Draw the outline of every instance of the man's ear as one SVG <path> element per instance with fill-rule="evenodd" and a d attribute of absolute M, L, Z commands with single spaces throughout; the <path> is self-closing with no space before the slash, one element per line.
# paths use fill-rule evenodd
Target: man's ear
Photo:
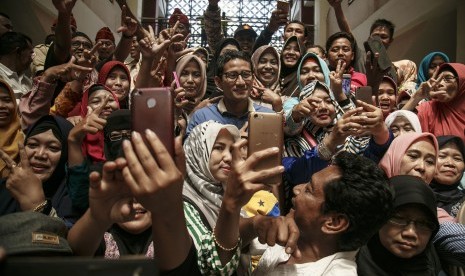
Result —
<path fill-rule="evenodd" d="M 329 235 L 339 234 L 345 231 L 349 228 L 350 224 L 349 218 L 344 214 L 338 213 L 330 213 L 328 214 L 327 214 L 326 218 L 322 225 L 322 232 Z"/>
<path fill-rule="evenodd" d="M 223 89 L 222 86 L 222 81 L 221 77 L 215 76 L 214 79 L 215 83 L 218 88 Z"/>

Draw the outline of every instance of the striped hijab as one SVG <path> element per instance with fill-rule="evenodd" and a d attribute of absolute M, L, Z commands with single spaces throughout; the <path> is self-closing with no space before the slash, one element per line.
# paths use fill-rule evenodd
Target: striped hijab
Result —
<path fill-rule="evenodd" d="M 316 126 L 312 121 L 307 119 L 301 134 L 293 137 L 288 137 L 285 141 L 285 156 L 292 157 L 299 157 L 303 155 L 306 150 L 309 150 L 322 141 L 325 136 L 331 133 L 333 127 L 340 118 L 344 115 L 344 111 L 333 97 L 330 88 L 325 83 L 318 81 L 313 81 L 305 86 L 299 96 L 299 101 L 300 101 L 314 94 L 316 88 L 322 88 L 330 95 L 331 101 L 335 108 L 336 115 L 333 121 L 327 127 Z M 368 145 L 370 137 L 358 137 L 348 136 L 341 150 L 356 154 L 362 153 Z"/>

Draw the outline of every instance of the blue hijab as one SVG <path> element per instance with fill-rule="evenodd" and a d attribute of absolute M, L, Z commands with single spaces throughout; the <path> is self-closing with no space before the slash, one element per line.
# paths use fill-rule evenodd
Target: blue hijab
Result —
<path fill-rule="evenodd" d="M 307 59 L 312 58 L 317 61 L 319 65 L 324 76 L 324 82 L 326 86 L 330 87 L 330 76 L 329 78 L 330 71 L 326 62 L 316 55 L 317 54 L 311 53 L 306 53 L 302 58 L 298 66 L 298 76 L 297 74 L 298 84 L 301 91 L 305 88 L 304 87 L 301 82 L 300 75 L 301 70 L 303 65 Z"/>
<path fill-rule="evenodd" d="M 449 63 L 449 58 L 445 53 L 439 52 L 432 52 L 430 53 L 424 57 L 420 64 L 417 77 L 417 81 L 416 88 L 418 88 L 421 83 L 427 81 L 429 78 L 429 72 L 428 74 L 429 67 L 434 57 L 439 56 L 444 59 L 445 63 Z"/>

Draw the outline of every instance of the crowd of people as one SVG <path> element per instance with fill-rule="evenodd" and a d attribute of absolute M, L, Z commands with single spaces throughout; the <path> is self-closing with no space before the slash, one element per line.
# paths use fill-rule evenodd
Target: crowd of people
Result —
<path fill-rule="evenodd" d="M 418 65 L 409 59 L 390 62 L 385 50 L 393 43 L 395 25 L 387 19 L 378 19 L 372 24 L 366 40 L 378 42 L 382 52 L 361 51 L 362 41 L 356 41 L 341 6 L 342 0 L 327 0 L 335 12 L 340 31 L 329 36 L 324 46 L 313 44 L 304 23 L 290 20 L 288 12 L 277 8 L 271 14 L 268 25 L 258 35 L 249 24 L 239 26 L 232 37 L 224 37 L 218 0 L 210 0 L 204 14 L 204 25 L 209 47 L 189 47 L 190 19 L 179 9 L 174 10 L 167 27 L 156 34 L 151 26 L 144 27 L 122 1 L 118 45 L 109 27 L 99 29 L 94 39 L 81 31 L 72 13 L 76 0 L 52 0 L 58 16 L 43 44 L 35 45 L 28 35 L 14 29 L 15 18 L 0 12 L 0 248 L 6 260 L 20 256 L 69 255 L 117 259 L 130 255 L 139 255 L 155 260 L 162 275 L 444 275 L 465 265 L 465 192 L 461 181 L 465 170 L 465 65 L 452 60 L 445 54 L 433 48 Z M 248 151 L 248 121 L 250 112 L 277 113 L 283 120 L 284 144 L 253 153 Z M 135 117 L 133 106 L 138 89 L 166 87 L 172 96 L 173 114 L 167 113 L 165 118 Z M 160 134 L 148 129 L 139 132 L 134 129 L 135 120 L 166 121 L 167 117 L 174 125 L 172 132 L 174 152 L 170 151 Z M 269 44 L 278 28 L 284 28 L 282 50 Z M 282 158 L 282 163 L 265 168 L 259 164 L 273 157 Z M 282 181 L 271 184 L 266 180 L 276 176 Z M 368 99 L 359 95 L 371 90 Z"/>

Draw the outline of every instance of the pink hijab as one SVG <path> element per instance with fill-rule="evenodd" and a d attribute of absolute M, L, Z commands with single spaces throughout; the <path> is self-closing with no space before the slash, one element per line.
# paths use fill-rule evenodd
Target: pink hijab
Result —
<path fill-rule="evenodd" d="M 434 145 L 437 156 L 438 150 L 438 144 L 436 138 L 433 134 L 429 133 L 419 133 L 414 132 L 401 135 L 394 140 L 383 157 L 379 163 L 379 165 L 383 170 L 386 174 L 388 178 L 399 175 L 401 167 L 401 162 L 403 157 L 412 144 L 421 138 L 427 137 L 434 141 Z"/>

